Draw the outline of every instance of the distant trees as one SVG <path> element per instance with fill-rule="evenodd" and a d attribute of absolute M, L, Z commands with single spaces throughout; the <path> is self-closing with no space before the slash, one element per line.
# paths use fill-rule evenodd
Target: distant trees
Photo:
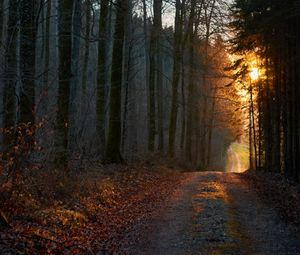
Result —
<path fill-rule="evenodd" d="M 281 173 L 299 182 L 299 160 L 300 152 L 299 113 L 300 105 L 299 101 L 300 91 L 297 84 L 299 69 L 299 27 L 295 24 L 298 24 L 300 20 L 299 2 L 293 0 L 289 1 L 273 1 L 264 2 L 253 0 L 249 1 L 239 0 L 233 6 L 233 11 L 235 19 L 232 23 L 233 27 L 237 33 L 237 37 L 233 41 L 233 47 L 234 51 L 242 56 L 250 52 L 255 53 L 258 59 L 260 74 L 260 78 L 250 86 L 250 95 L 255 94 L 256 98 L 251 101 L 251 121 L 250 128 L 252 132 L 251 144 L 254 149 L 253 161 L 256 168 L 263 168 L 271 172 Z M 255 110 L 252 109 L 254 104 Z"/>

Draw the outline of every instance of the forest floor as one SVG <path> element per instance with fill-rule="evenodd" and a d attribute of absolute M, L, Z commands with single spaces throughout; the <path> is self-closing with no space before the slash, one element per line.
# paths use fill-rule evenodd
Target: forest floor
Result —
<path fill-rule="evenodd" d="M 81 174 L 74 179 L 53 178 L 43 183 L 40 175 L 39 182 L 30 183 L 30 179 L 25 180 L 22 189 L 14 190 L 10 195 L 10 199 L 1 204 L 0 210 L 6 213 L 12 226 L 0 229 L 0 254 L 90 254 L 105 255 L 117 254 L 148 255 L 230 254 L 234 255 L 245 254 L 300 254 L 300 190 L 298 185 L 290 184 L 278 178 L 253 172 L 240 174 L 219 172 L 184 172 L 160 166 L 139 166 L 131 167 L 111 166 L 103 170 L 96 169 L 95 173 Z"/>

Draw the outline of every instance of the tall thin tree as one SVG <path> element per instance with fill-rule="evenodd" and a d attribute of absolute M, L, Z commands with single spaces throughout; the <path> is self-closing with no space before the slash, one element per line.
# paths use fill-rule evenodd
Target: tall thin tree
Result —
<path fill-rule="evenodd" d="M 57 138 L 56 151 L 56 159 L 55 159 L 57 166 L 61 166 L 68 167 L 68 142 L 69 120 L 69 104 L 70 92 L 72 73 L 71 69 L 72 49 L 72 24 L 73 4 L 73 0 L 60 0 L 59 5 L 60 9 L 59 26 L 59 71 L 58 69 L 59 77 L 58 102 L 57 116 L 56 121 Z"/>
<path fill-rule="evenodd" d="M 110 89 L 109 106 L 109 122 L 107 144 L 106 142 L 105 159 L 106 163 L 121 163 L 123 159 L 120 152 L 121 138 L 121 103 L 122 77 L 124 51 L 123 49 L 124 43 L 125 27 L 127 20 L 128 0 L 118 0 L 115 5 L 116 9 L 116 16 L 114 38 L 113 47 L 112 66 L 111 85 Z"/>
<path fill-rule="evenodd" d="M 181 11 L 182 7 L 185 3 L 181 3 L 181 0 L 176 0 L 175 24 L 174 42 L 173 63 L 172 89 L 172 99 L 170 119 L 169 132 L 169 155 L 174 157 L 174 149 L 176 133 L 177 123 L 178 101 L 178 86 L 180 78 L 181 62 L 182 54 L 181 49 L 182 51 L 182 38 L 183 16 Z M 184 79 L 184 77 L 181 78 Z"/>
<path fill-rule="evenodd" d="M 4 116 L 3 119 L 4 123 L 4 127 L 6 131 L 3 136 L 4 149 L 5 153 L 13 143 L 14 135 L 14 129 L 16 122 L 16 97 L 17 75 L 17 49 L 18 27 L 18 19 L 19 1 L 15 0 L 9 0 L 9 10 L 7 26 L 7 32 L 6 41 L 5 48 L 6 46 L 5 55 L 5 64 L 4 77 L 5 81 L 3 97 Z"/>
<path fill-rule="evenodd" d="M 107 56 L 108 26 L 108 21 L 109 0 L 102 0 L 101 2 L 99 24 L 99 32 L 98 55 L 98 63 L 97 86 L 97 101 L 96 105 L 97 115 L 97 133 L 100 138 L 100 146 L 104 149 L 105 143 L 105 108 L 106 102 L 105 98 L 106 76 L 107 62 L 106 60 Z"/>

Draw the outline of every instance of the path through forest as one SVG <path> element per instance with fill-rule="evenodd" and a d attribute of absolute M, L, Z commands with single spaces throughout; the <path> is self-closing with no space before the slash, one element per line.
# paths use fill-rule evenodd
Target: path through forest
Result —
<path fill-rule="evenodd" d="M 239 173 L 244 171 L 244 169 L 242 169 L 241 160 L 237 152 L 236 152 L 230 147 L 228 150 L 228 155 L 230 159 L 231 163 L 230 161 L 230 166 L 228 170 L 230 172 L 235 172 Z"/>
<path fill-rule="evenodd" d="M 167 209 L 144 226 L 136 227 L 134 231 L 137 238 L 135 243 L 123 248 L 130 254 L 182 255 L 195 254 L 231 254 L 235 255 L 242 254 L 289 254 L 293 255 L 300 254 L 300 237 L 292 225 L 287 224 L 279 217 L 274 209 L 260 200 L 255 192 L 237 173 L 211 172 L 197 172 L 193 173 L 185 173 L 186 183 L 178 189 L 168 203 Z"/>
<path fill-rule="evenodd" d="M 227 151 L 227 160 L 226 171 L 229 172 L 236 173 L 240 173 L 245 171 L 250 168 L 249 167 L 249 150 L 248 146 L 242 143 L 234 142 L 229 147 Z"/>

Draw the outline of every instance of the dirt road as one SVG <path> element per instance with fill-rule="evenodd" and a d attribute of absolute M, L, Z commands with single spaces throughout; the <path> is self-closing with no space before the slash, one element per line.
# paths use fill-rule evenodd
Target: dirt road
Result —
<path fill-rule="evenodd" d="M 242 168 L 241 160 L 238 154 L 230 147 L 228 150 L 228 156 L 230 160 L 230 165 L 228 171 L 234 173 L 240 173 L 246 170 Z"/>
<path fill-rule="evenodd" d="M 284 222 L 278 215 L 274 209 L 262 202 L 254 191 L 241 179 L 239 174 L 233 173 L 212 172 L 184 173 L 185 184 L 177 189 L 174 195 L 168 202 L 167 208 L 162 209 L 161 213 L 142 226 L 138 226 L 134 231 L 136 238 L 133 244 L 128 246 L 124 245 L 124 251 L 130 254 L 169 255 L 205 255 L 230 254 L 234 255 L 247 254 L 260 254 L 264 255 L 275 254 L 283 255 L 288 254 L 293 255 L 300 254 L 300 235 L 294 227 Z"/>
<path fill-rule="evenodd" d="M 239 173 L 246 171 L 249 167 L 249 149 L 247 145 L 247 144 L 237 142 L 233 142 L 229 147 L 227 151 L 227 157 L 226 172 Z"/>

